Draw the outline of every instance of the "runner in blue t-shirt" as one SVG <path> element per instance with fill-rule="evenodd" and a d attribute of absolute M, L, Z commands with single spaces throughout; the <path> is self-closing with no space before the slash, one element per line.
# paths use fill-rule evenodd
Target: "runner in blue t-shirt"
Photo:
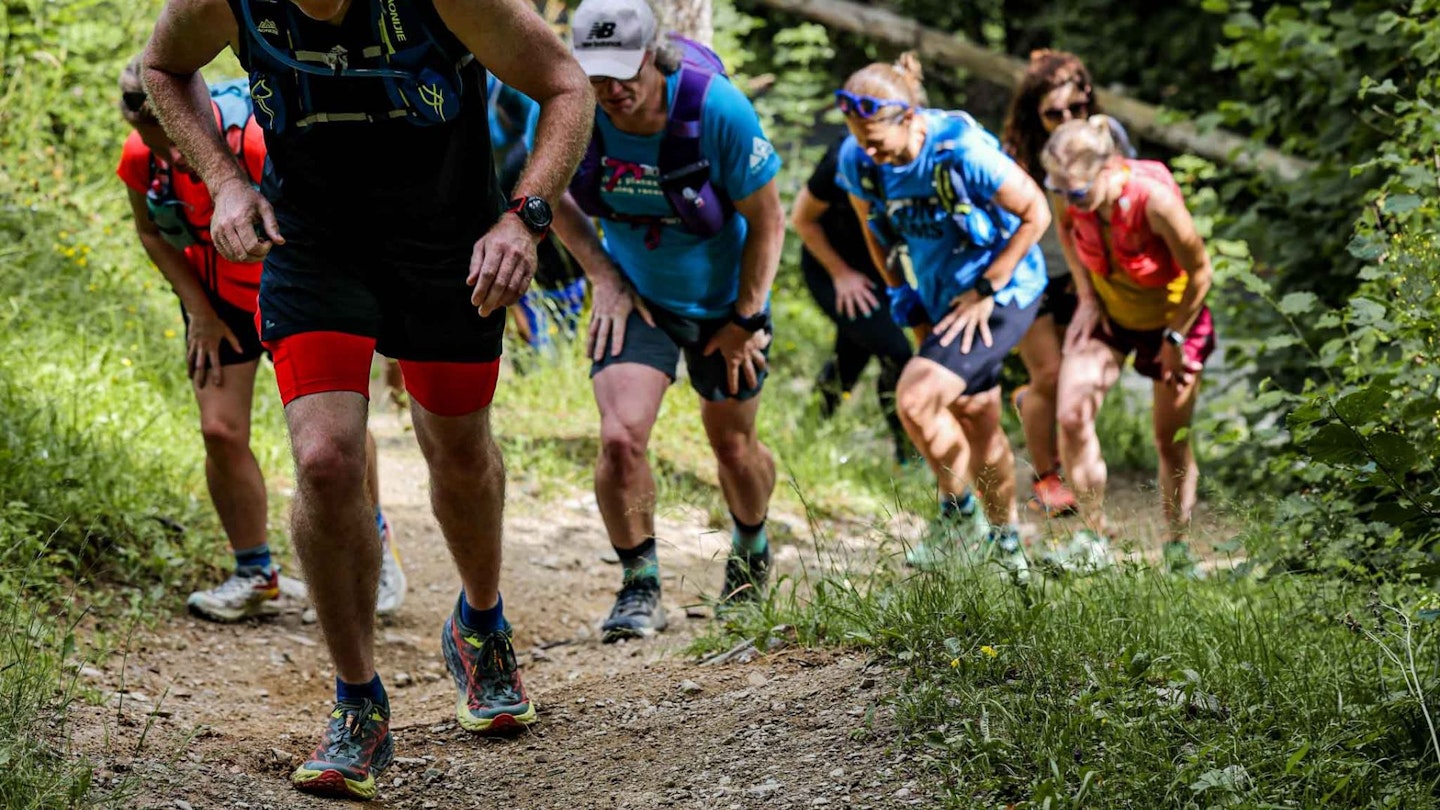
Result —
<path fill-rule="evenodd" d="M 666 388 L 675 379 L 683 352 L 692 388 L 702 397 L 702 421 L 718 463 L 720 483 L 736 526 L 720 601 L 752 600 L 765 585 L 771 557 L 763 524 L 776 477 L 772 455 L 757 438 L 755 422 L 772 331 L 767 304 L 783 241 L 783 213 L 774 179 L 781 165 L 749 102 L 723 74 L 718 58 L 705 47 L 660 31 L 647 0 L 584 0 L 572 16 L 574 54 L 591 79 L 598 101 L 592 145 L 556 215 L 555 229 L 585 270 L 595 292 L 588 346 L 593 361 L 592 378 L 601 417 L 601 447 L 594 483 L 609 537 L 624 565 L 623 586 L 602 629 L 606 641 L 649 635 L 666 627 L 654 541 L 655 484 L 645 451 Z M 603 241 L 585 214 L 601 219 Z"/>
<path fill-rule="evenodd" d="M 571 339 L 577 333 L 585 296 L 586 286 L 583 275 L 552 234 L 537 244 L 537 265 L 531 288 L 516 304 L 511 313 L 516 331 L 526 343 L 546 356 L 554 356 L 555 338 L 561 335 Z M 489 113 L 491 147 L 500 187 L 507 199 L 534 148 L 539 116 L 539 105 L 532 99 L 487 73 L 486 93 Z M 522 371 L 526 366 L 517 364 Z"/>
<path fill-rule="evenodd" d="M 895 64 L 875 63 L 853 74 L 836 97 L 851 133 L 839 156 L 839 181 L 850 193 L 873 255 L 885 271 L 895 320 L 916 327 L 922 342 L 917 356 L 907 364 L 896 390 L 897 408 L 906 428 L 938 479 L 941 512 L 929 542 L 917 546 L 907 558 L 914 565 L 930 565 L 958 539 L 962 546 L 999 559 L 1021 583 L 1028 578 L 1028 566 L 1018 535 L 1013 452 L 1000 425 L 999 379 L 1003 360 L 1031 325 L 1046 283 L 1045 263 L 1036 243 L 1051 219 L 1044 195 L 1029 176 L 1001 152 L 997 140 L 967 115 L 919 107 L 921 68 L 913 54 L 906 54 Z M 969 488 L 972 482 L 981 492 L 983 511 Z"/>

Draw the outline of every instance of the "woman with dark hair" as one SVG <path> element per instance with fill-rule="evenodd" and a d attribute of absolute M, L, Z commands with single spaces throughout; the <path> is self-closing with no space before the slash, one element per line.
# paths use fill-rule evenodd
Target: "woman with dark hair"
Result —
<path fill-rule="evenodd" d="M 1074 284 L 1052 231 L 1040 243 L 1047 256 L 1049 279 L 1034 323 L 1018 347 L 1031 382 L 1016 391 L 1013 399 L 1021 421 L 1034 469 L 1034 494 L 1030 507 L 1053 517 L 1075 511 L 1077 500 L 1061 478 L 1056 429 L 1057 386 L 1061 363 L 1061 340 L 1076 306 Z M 1045 175 L 1039 156 L 1052 131 L 1065 122 L 1101 112 L 1088 69 L 1077 56 L 1061 51 L 1039 50 L 1032 52 L 1028 66 L 1013 97 L 1003 128 L 1002 144 L 1006 152 L 1039 183 Z M 1123 129 L 1116 121 L 1114 135 L 1117 146 L 1127 157 L 1135 154 Z"/>
<path fill-rule="evenodd" d="M 802 242 L 801 265 L 805 283 L 817 305 L 836 326 L 834 349 L 817 382 L 823 416 L 830 418 L 844 396 L 848 395 L 872 357 L 881 363 L 876 390 L 894 442 L 896 461 L 905 463 L 909 443 L 895 409 L 894 393 L 902 370 L 913 351 L 901 327 L 891 320 L 887 297 L 881 292 L 885 286 L 856 222 L 848 194 L 838 185 L 836 175 L 842 139 L 832 144 L 795 200 L 790 219 Z"/>
<path fill-rule="evenodd" d="M 851 134 L 839 154 L 839 182 L 848 191 L 873 259 L 885 276 L 894 319 L 917 329 L 920 351 L 906 365 L 896 389 L 897 410 L 911 438 L 937 478 L 941 513 L 928 542 L 912 551 L 909 562 L 925 567 L 946 551 L 960 550 L 996 560 L 1022 582 L 1028 579 L 1028 565 L 1018 534 L 1013 451 L 1000 424 L 999 375 L 1005 357 L 1031 326 L 1045 283 L 1044 259 L 1036 243 L 1050 223 L 1050 210 L 1036 182 L 1001 151 L 998 140 L 965 113 L 925 108 L 921 102 L 921 68 L 914 56 L 906 53 L 896 64 L 875 63 L 856 72 L 835 95 Z"/>

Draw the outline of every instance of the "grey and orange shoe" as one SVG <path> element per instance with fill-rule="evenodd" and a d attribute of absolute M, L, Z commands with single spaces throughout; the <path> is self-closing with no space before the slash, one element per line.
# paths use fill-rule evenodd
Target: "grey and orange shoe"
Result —
<path fill-rule="evenodd" d="M 326 797 L 365 800 L 374 799 L 377 793 L 376 778 L 391 764 L 394 754 L 393 738 L 389 730 L 389 707 L 367 700 L 354 701 L 339 701 L 335 704 L 322 740 L 310 757 L 291 776 L 292 785 L 303 792 Z"/>
<path fill-rule="evenodd" d="M 536 710 L 522 682 L 508 624 L 500 631 L 483 635 L 466 627 L 456 618 L 457 609 L 445 621 L 442 631 L 442 649 L 447 667 L 457 688 L 456 718 L 463 729 L 482 734 L 503 734 L 519 731 L 536 720 Z"/>

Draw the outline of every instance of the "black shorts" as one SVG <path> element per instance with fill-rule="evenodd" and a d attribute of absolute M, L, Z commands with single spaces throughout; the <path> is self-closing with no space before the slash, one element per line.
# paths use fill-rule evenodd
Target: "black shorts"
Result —
<path fill-rule="evenodd" d="M 1072 276 L 1066 274 L 1061 276 L 1050 277 L 1040 299 L 1040 305 L 1036 317 L 1052 316 L 1057 324 L 1068 325 L 1072 319 L 1078 303 Z"/>
<path fill-rule="evenodd" d="M 1035 320 L 1041 303 L 1038 299 L 1028 307 L 996 306 L 988 322 L 993 344 L 987 347 L 976 333 L 969 353 L 961 353 L 962 338 L 958 336 L 947 346 L 941 346 L 938 333 L 932 332 L 919 349 L 918 356 L 938 363 L 966 382 L 964 395 L 968 396 L 985 392 L 999 384 L 1004 359 L 1018 344 Z"/>
<path fill-rule="evenodd" d="M 729 322 L 729 318 L 707 319 L 692 319 L 667 310 L 647 301 L 647 306 L 656 323 L 655 328 L 648 325 L 637 312 L 632 312 L 627 321 L 623 346 L 619 356 L 612 356 L 607 350 L 602 360 L 592 364 L 591 374 L 592 378 L 604 368 L 621 363 L 635 363 L 659 370 L 667 375 L 673 383 L 677 376 L 680 357 L 683 350 L 691 387 L 707 401 L 747 400 L 759 395 L 767 375 L 765 370 L 757 370 L 757 385 L 749 387 L 742 371 L 738 381 L 740 391 L 732 394 L 729 389 L 727 364 L 722 353 L 702 354 L 711 337 Z M 773 323 L 767 315 L 766 330 L 773 336 Z M 769 345 L 763 352 L 769 358 Z"/>
<path fill-rule="evenodd" d="M 379 229 L 332 229 L 285 219 L 279 222 L 286 244 L 274 246 L 265 260 L 260 289 L 261 337 L 267 345 L 288 336 L 310 332 L 338 332 L 377 339 L 376 350 L 385 356 L 404 360 L 479 363 L 496 360 L 501 355 L 505 317 L 503 308 L 482 318 L 471 303 L 472 288 L 466 284 L 473 244 L 452 240 L 448 247 L 425 243 Z"/>
<path fill-rule="evenodd" d="M 221 340 L 219 354 L 221 366 L 238 365 L 256 361 L 266 353 L 258 335 L 253 311 L 248 311 L 225 300 L 212 292 L 209 294 L 210 303 L 223 323 L 230 329 L 240 343 L 241 350 L 237 353 L 227 341 Z M 182 305 L 181 310 L 186 328 L 187 343 L 189 338 L 190 317 Z"/>

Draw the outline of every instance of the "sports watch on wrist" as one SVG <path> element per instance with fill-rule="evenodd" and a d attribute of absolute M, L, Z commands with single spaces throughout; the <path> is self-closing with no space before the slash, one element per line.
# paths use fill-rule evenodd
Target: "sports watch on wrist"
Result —
<path fill-rule="evenodd" d="M 530 231 L 538 236 L 544 237 L 548 234 L 553 218 L 552 210 L 549 204 L 542 198 L 534 196 L 527 196 L 513 199 L 508 204 L 507 213 L 515 213 Z"/>
<path fill-rule="evenodd" d="M 993 285 L 988 278 L 982 275 L 976 282 L 974 286 L 975 292 L 982 298 L 993 297 L 995 293 Z"/>
<path fill-rule="evenodd" d="M 1185 335 L 1178 331 L 1167 327 L 1162 334 L 1163 340 L 1167 343 L 1178 348 L 1183 346 L 1186 341 Z"/>
<path fill-rule="evenodd" d="M 732 308 L 730 322 L 738 326 L 745 331 L 753 334 L 765 328 L 768 322 L 768 313 L 764 310 L 748 316 L 743 316 L 736 310 Z"/>

